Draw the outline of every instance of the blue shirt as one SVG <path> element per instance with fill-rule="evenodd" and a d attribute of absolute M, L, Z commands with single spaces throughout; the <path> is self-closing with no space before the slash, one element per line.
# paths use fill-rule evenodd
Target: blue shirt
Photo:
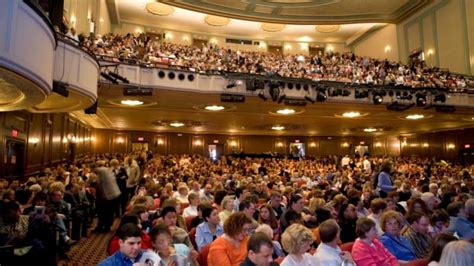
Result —
<path fill-rule="evenodd" d="M 406 238 L 402 236 L 397 237 L 387 233 L 384 233 L 380 238 L 380 240 L 384 246 L 386 248 L 399 260 L 409 261 L 413 260 L 417 258 L 414 251 L 413 247 L 411 245 L 410 241 Z"/>
<path fill-rule="evenodd" d="M 470 222 L 467 218 L 463 217 L 455 217 L 451 216 L 450 218 L 449 227 L 447 228 L 447 232 L 454 234 L 455 233 L 462 239 L 470 241 L 470 240 L 474 239 L 474 223 Z"/>
<path fill-rule="evenodd" d="M 201 248 L 206 245 L 212 243 L 213 240 L 218 237 L 224 233 L 223 228 L 219 223 L 216 227 L 215 236 L 214 238 L 214 236 L 210 230 L 207 222 L 202 222 L 204 223 L 199 224 L 196 229 L 196 244 L 199 252 L 200 250 L 201 252 Z"/>
<path fill-rule="evenodd" d="M 140 251 L 139 252 L 139 253 L 133 262 L 130 258 L 129 258 L 124 255 L 119 251 L 117 251 L 112 255 L 108 257 L 98 264 L 100 266 L 131 266 L 138 261 L 139 261 L 144 252 Z"/>
<path fill-rule="evenodd" d="M 393 184 L 392 182 L 389 174 L 385 172 L 380 172 L 378 176 L 377 188 L 387 193 L 391 191 L 392 191 Z"/>

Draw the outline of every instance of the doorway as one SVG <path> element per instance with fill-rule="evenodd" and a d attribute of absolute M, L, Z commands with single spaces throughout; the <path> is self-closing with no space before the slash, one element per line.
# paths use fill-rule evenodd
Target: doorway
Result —
<path fill-rule="evenodd" d="M 472 148 L 463 148 L 465 149 L 460 149 L 459 154 L 460 161 L 462 165 L 468 166 L 474 164 L 474 149 Z"/>
<path fill-rule="evenodd" d="M 277 45 L 268 45 L 268 52 L 271 53 L 280 55 L 283 54 L 283 46 Z"/>
<path fill-rule="evenodd" d="M 146 151 L 144 152 L 148 151 L 148 143 L 134 142 L 132 144 L 132 150 L 133 152 L 138 151 Z"/>
<path fill-rule="evenodd" d="M 369 154 L 369 147 L 367 146 L 357 145 L 359 146 L 355 146 L 354 155 L 364 156 Z"/>
<path fill-rule="evenodd" d="M 12 139 L 6 139 L 6 155 L 4 159 L 5 167 L 4 166 L 5 171 L 4 176 L 9 178 L 16 179 L 24 177 L 24 172 L 25 164 L 24 166 L 25 146 L 25 142 L 20 140 Z"/>
<path fill-rule="evenodd" d="M 209 156 L 211 160 L 215 161 L 219 159 L 223 154 L 224 156 L 224 144 L 209 144 L 208 146 Z"/>
<path fill-rule="evenodd" d="M 304 158 L 305 154 L 305 148 L 303 143 L 299 143 L 293 142 L 295 143 L 290 143 L 289 148 L 290 146 L 290 156 L 293 158 Z"/>
<path fill-rule="evenodd" d="M 324 54 L 325 48 L 318 45 L 315 46 L 311 45 L 309 47 L 309 55 L 312 56 L 317 56 L 321 57 L 325 55 Z"/>

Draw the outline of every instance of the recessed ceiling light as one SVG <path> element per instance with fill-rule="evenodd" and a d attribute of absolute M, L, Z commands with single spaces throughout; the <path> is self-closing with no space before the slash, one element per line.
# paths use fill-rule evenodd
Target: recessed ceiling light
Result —
<path fill-rule="evenodd" d="M 145 102 L 137 100 L 136 100 L 122 100 L 121 103 L 122 104 L 130 106 L 136 106 L 141 105 Z"/>
<path fill-rule="evenodd" d="M 276 111 L 276 113 L 284 115 L 288 115 L 296 113 L 295 112 L 295 110 L 294 109 L 290 109 L 286 108 L 287 109 L 281 109 Z"/>
<path fill-rule="evenodd" d="M 420 114 L 414 114 L 406 116 L 406 119 L 415 120 L 424 118 L 424 115 Z"/>
<path fill-rule="evenodd" d="M 272 130 L 275 130 L 280 131 L 285 129 L 285 127 L 283 126 L 274 126 L 273 125 Z"/>
<path fill-rule="evenodd" d="M 178 122 L 177 122 L 170 123 L 170 126 L 175 127 L 180 127 L 184 126 L 184 123 Z"/>
<path fill-rule="evenodd" d="M 375 132 L 378 130 L 375 128 L 366 128 L 365 127 L 364 132 Z"/>
<path fill-rule="evenodd" d="M 213 105 L 210 105 L 206 106 L 203 108 L 209 111 L 220 111 L 225 109 L 225 107 L 223 106 Z"/>
<path fill-rule="evenodd" d="M 360 113 L 358 112 L 353 111 L 349 112 L 346 112 L 342 114 L 345 117 L 352 118 L 360 116 Z"/>

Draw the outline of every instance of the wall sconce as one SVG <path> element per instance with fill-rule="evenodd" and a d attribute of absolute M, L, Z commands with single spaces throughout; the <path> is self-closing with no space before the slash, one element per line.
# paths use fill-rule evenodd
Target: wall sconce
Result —
<path fill-rule="evenodd" d="M 237 142 L 235 141 L 231 141 L 230 144 L 231 147 L 236 147 L 237 146 Z"/>
<path fill-rule="evenodd" d="M 275 145 L 277 145 L 277 147 L 283 147 L 284 146 L 283 142 L 279 142 Z"/>
<path fill-rule="evenodd" d="M 344 143 L 343 142 L 341 146 L 344 147 L 349 147 L 349 143 L 345 142 Z"/>
<path fill-rule="evenodd" d="M 164 141 L 162 139 L 158 139 L 157 144 L 158 145 L 163 145 Z"/>
<path fill-rule="evenodd" d="M 429 49 L 427 52 L 427 54 L 430 58 L 434 53 L 433 49 Z"/>
<path fill-rule="evenodd" d="M 292 49 L 292 45 L 288 44 L 286 45 L 285 46 L 285 50 L 291 50 Z"/>
<path fill-rule="evenodd" d="M 35 137 L 32 138 L 31 139 L 30 137 L 29 142 L 34 145 L 35 148 L 39 142 L 39 138 Z"/>
<path fill-rule="evenodd" d="M 311 142 L 309 146 L 312 147 L 316 147 L 316 143 L 315 142 Z"/>
<path fill-rule="evenodd" d="M 454 149 L 455 147 L 455 145 L 451 143 L 452 144 L 448 144 L 447 147 L 449 149 Z"/>
<path fill-rule="evenodd" d="M 202 141 L 200 140 L 195 140 L 194 143 L 195 146 L 199 146 L 202 145 Z"/>
<path fill-rule="evenodd" d="M 70 20 L 72 25 L 75 26 L 76 20 L 76 19 L 75 15 L 71 15 Z"/>
<path fill-rule="evenodd" d="M 376 142 L 375 145 L 375 147 L 382 147 L 382 143 L 380 142 Z"/>
<path fill-rule="evenodd" d="M 118 137 L 120 138 L 117 138 L 116 142 L 117 140 L 117 143 L 124 143 L 124 139 L 122 137 Z"/>
<path fill-rule="evenodd" d="M 429 147 L 429 144 L 427 143 L 423 143 L 423 145 L 421 146 L 425 147 Z"/>
<path fill-rule="evenodd" d="M 89 139 L 93 142 L 95 142 L 96 138 L 93 136 Z"/>
<path fill-rule="evenodd" d="M 401 144 L 401 146 L 407 146 L 407 141 L 405 140 L 403 140 Z"/>
<path fill-rule="evenodd" d="M 388 45 L 386 46 L 385 47 L 385 53 L 387 53 L 391 51 L 391 47 Z"/>

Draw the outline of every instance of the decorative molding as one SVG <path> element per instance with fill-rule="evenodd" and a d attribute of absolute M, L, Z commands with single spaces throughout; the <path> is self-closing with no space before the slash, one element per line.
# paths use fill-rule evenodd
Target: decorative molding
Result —
<path fill-rule="evenodd" d="M 278 32 L 283 30 L 286 26 L 285 24 L 266 23 L 265 23 L 262 23 L 261 28 L 263 31 L 272 32 Z"/>
<path fill-rule="evenodd" d="M 209 25 L 212 26 L 220 27 L 228 25 L 230 23 L 230 19 L 225 17 L 216 16 L 212 15 L 206 15 L 204 18 L 204 22 Z"/>
<path fill-rule="evenodd" d="M 175 10 L 174 7 L 164 4 L 157 2 L 151 2 L 146 4 L 145 9 L 150 13 L 154 15 L 163 16 L 168 16 L 173 14 Z"/>
<path fill-rule="evenodd" d="M 339 31 L 341 26 L 339 25 L 317 25 L 315 28 L 316 31 L 320 33 L 333 33 Z"/>

